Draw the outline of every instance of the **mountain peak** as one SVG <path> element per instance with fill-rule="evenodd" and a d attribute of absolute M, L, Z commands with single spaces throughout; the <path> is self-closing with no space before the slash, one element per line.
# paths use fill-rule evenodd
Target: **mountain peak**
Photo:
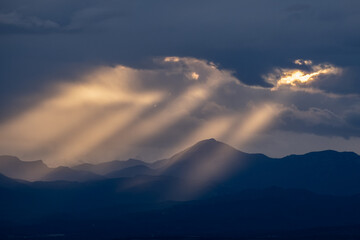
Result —
<path fill-rule="evenodd" d="M 209 171 L 215 171 L 215 165 L 217 169 L 224 167 L 224 169 L 231 165 L 229 163 L 235 163 L 239 156 L 243 154 L 243 153 L 232 147 L 222 142 L 217 141 L 213 138 L 209 139 L 203 140 L 198 142 L 192 146 L 179 153 L 174 155 L 168 160 L 166 170 L 167 174 L 172 175 L 174 174 L 179 176 L 192 174 L 197 175 L 204 175 L 200 172 Z M 209 170 L 209 169 L 214 167 L 214 169 Z"/>
<path fill-rule="evenodd" d="M 220 142 L 213 138 L 208 138 L 210 139 L 205 139 L 200 141 L 195 144 L 195 145 L 199 144 L 203 144 L 218 143 L 223 143 L 221 142 Z"/>
<path fill-rule="evenodd" d="M 200 148 L 205 148 L 203 147 L 209 148 L 207 147 L 211 148 L 215 147 L 226 146 L 230 147 L 230 146 L 213 138 L 208 139 L 202 140 L 198 142 L 184 151 L 194 149 L 198 150 Z"/>
<path fill-rule="evenodd" d="M 213 138 L 208 138 L 210 139 L 205 139 L 198 142 L 220 142 L 218 141 L 217 140 Z"/>

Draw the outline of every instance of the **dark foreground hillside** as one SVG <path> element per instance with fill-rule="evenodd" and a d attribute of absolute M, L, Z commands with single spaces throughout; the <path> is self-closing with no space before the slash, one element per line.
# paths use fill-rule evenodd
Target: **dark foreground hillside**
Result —
<path fill-rule="evenodd" d="M 151 164 L 132 159 L 127 162 L 115 161 L 98 165 L 81 165 L 63 175 L 56 168 L 57 176 L 62 181 L 39 181 L 31 182 L 13 179 L 0 174 L 0 239 L 360 239 L 360 157 L 353 153 L 341 153 L 333 151 L 326 151 L 275 159 L 269 158 L 261 154 L 249 154 L 238 151 L 225 144 L 210 139 L 199 143 L 169 158 Z M 22 164 L 19 159 L 6 157 L 6 170 L 3 163 L 3 173 L 17 175 L 11 171 L 20 170 L 27 173 L 27 178 L 32 178 L 31 167 L 41 168 L 46 174 L 55 171 L 38 162 Z M 98 177 L 73 181 L 76 171 L 81 171 L 82 175 Z"/>
<path fill-rule="evenodd" d="M 92 195 L 95 188 L 91 187 L 91 191 L 77 189 L 76 187 L 61 186 L 57 189 L 45 187 L 21 186 L 16 191 L 18 195 L 12 195 L 11 191 L 1 193 L 1 239 L 75 239 L 79 238 L 94 239 L 152 239 L 173 237 L 180 239 L 208 239 L 220 237 L 232 238 L 252 237 L 256 239 L 285 239 L 291 236 L 304 236 L 296 239 L 327 239 L 337 236 L 341 239 L 360 239 L 359 229 L 355 226 L 360 226 L 360 195 L 343 196 L 320 195 L 305 190 L 285 189 L 275 187 L 261 190 L 247 190 L 234 194 L 183 202 L 158 201 L 159 193 L 124 191 L 117 193 L 105 189 L 106 185 L 99 185 L 96 193 L 104 196 Z M 7 201 L 4 194 L 13 197 Z M 117 180 L 118 185 L 122 181 Z"/>

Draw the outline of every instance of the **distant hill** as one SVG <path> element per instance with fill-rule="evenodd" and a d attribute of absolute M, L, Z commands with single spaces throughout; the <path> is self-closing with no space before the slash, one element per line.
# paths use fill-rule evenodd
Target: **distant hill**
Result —
<path fill-rule="evenodd" d="M 103 179 L 105 178 L 101 176 L 90 172 L 77 170 L 72 169 L 68 167 L 58 167 L 54 169 L 53 169 L 39 180 L 44 181 L 57 181 L 61 180 L 72 181 L 90 181 Z"/>
<path fill-rule="evenodd" d="M 102 175 L 106 175 L 110 173 L 111 172 L 118 171 L 127 168 L 137 166 L 149 166 L 149 164 L 137 159 L 130 159 L 125 161 L 114 160 L 116 161 L 107 162 L 96 164 L 90 164 L 88 163 L 82 164 L 72 167 L 72 169 L 91 172 L 97 174 Z"/>
<path fill-rule="evenodd" d="M 111 172 L 105 175 L 106 177 L 111 178 L 133 177 L 135 177 L 141 175 L 145 175 L 154 176 L 159 175 L 159 172 L 155 169 L 150 168 L 144 165 L 138 165 L 130 167 L 129 167 Z"/>
<path fill-rule="evenodd" d="M 67 167 L 50 168 L 46 165 L 40 160 L 34 161 L 23 161 L 16 157 L 10 156 L 0 156 L 0 173 L 6 176 L 11 178 L 24 180 L 31 181 L 56 181 L 60 180 L 75 181 L 82 181 L 95 180 L 102 179 L 102 177 L 93 173 L 82 171 L 75 170 Z"/>
<path fill-rule="evenodd" d="M 12 189 L 12 188 L 21 186 L 25 186 L 25 181 L 18 181 L 5 176 L 6 175 L 0 174 L 0 188 L 7 189 Z"/>
<path fill-rule="evenodd" d="M 46 166 L 41 160 L 35 161 L 21 161 L 19 158 L 11 156 L 0 156 L 0 173 L 12 178 L 32 181 L 40 179 L 51 171 L 51 169 Z"/>

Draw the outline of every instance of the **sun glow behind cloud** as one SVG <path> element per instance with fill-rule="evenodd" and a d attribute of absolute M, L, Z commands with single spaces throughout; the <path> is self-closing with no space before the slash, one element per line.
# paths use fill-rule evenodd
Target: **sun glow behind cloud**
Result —
<path fill-rule="evenodd" d="M 309 85 L 320 77 L 331 75 L 338 75 L 342 73 L 341 69 L 330 64 L 323 64 L 313 65 L 313 62 L 310 60 L 306 60 L 298 59 L 294 61 L 294 64 L 299 65 L 304 65 L 309 67 L 309 70 L 297 69 L 281 68 L 275 69 L 275 71 L 265 76 L 264 77 L 266 81 L 274 85 L 273 90 L 275 90 L 282 86 L 302 87 L 308 85 Z"/>
<path fill-rule="evenodd" d="M 296 59 L 295 61 L 294 59 L 294 64 L 301 65 L 312 65 L 313 64 L 312 60 L 306 60 L 300 59 Z"/>

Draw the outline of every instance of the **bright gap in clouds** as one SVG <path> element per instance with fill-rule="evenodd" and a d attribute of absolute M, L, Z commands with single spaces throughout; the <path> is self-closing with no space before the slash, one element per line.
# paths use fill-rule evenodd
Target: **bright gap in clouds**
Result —
<path fill-rule="evenodd" d="M 341 74 L 341 69 L 331 64 L 322 64 L 314 65 L 312 61 L 313 60 L 309 60 L 295 59 L 294 64 L 302 66 L 303 65 L 308 67 L 307 71 L 303 69 L 298 69 L 278 68 L 274 70 L 274 72 L 264 76 L 265 80 L 270 83 L 274 85 L 274 90 L 278 89 L 279 87 L 288 85 L 293 87 L 297 86 L 300 87 L 305 86 L 310 84 L 314 81 L 321 77 L 329 75 L 337 75 Z"/>

